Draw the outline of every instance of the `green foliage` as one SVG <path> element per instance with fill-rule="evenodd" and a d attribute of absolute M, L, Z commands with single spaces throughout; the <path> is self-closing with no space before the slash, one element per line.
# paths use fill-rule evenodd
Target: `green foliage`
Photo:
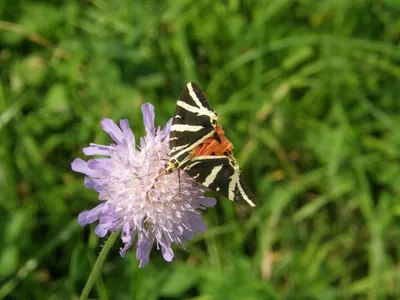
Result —
<path fill-rule="evenodd" d="M 341 0 L 209 1 L 126 1 L 14 1 L 4 0 L 0 7 L 0 298 L 27 299 L 73 299 L 79 295 L 103 242 L 94 235 L 93 228 L 80 228 L 75 220 L 79 212 L 93 208 L 98 202 L 96 192 L 83 188 L 83 177 L 71 171 L 70 164 L 75 157 L 83 157 L 81 149 L 90 142 L 111 143 L 99 126 L 102 118 L 129 119 L 137 137 L 144 133 L 139 105 L 148 101 L 156 106 L 156 123 L 163 124 L 172 116 L 177 97 L 186 82 L 197 81 L 206 92 L 213 107 L 219 114 L 226 133 L 235 146 L 235 152 L 250 186 L 259 200 L 258 207 L 251 209 L 220 199 L 216 208 L 208 210 L 205 215 L 208 231 L 187 244 L 187 252 L 176 246 L 174 262 L 166 264 L 155 250 L 148 266 L 140 270 L 133 250 L 122 259 L 115 248 L 109 256 L 92 296 L 104 299 L 400 299 L 399 277 L 400 155 L 400 52 L 398 46 L 400 31 L 400 2 L 393 0 Z"/>

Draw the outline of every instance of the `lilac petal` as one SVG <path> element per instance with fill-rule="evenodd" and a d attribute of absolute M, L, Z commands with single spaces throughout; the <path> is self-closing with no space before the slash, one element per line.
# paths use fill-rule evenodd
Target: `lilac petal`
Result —
<path fill-rule="evenodd" d="M 105 118 L 101 123 L 103 130 L 108 133 L 111 137 L 116 143 L 120 143 L 123 141 L 124 137 L 124 136 L 121 130 L 111 119 Z"/>
<path fill-rule="evenodd" d="M 146 103 L 141 106 L 143 117 L 146 133 L 147 135 L 151 135 L 153 136 L 155 132 L 154 120 L 155 118 L 154 110 L 154 106 L 149 103 Z"/>
<path fill-rule="evenodd" d="M 104 185 L 102 184 L 95 184 L 93 187 L 93 188 L 96 192 L 101 193 L 106 192 L 106 189 Z"/>
<path fill-rule="evenodd" d="M 185 230 L 182 232 L 182 236 L 187 240 L 192 240 L 194 236 L 194 232 L 193 231 Z"/>
<path fill-rule="evenodd" d="M 123 256 L 124 256 L 126 252 L 131 246 L 136 235 L 134 232 L 132 235 L 131 227 L 129 223 L 130 222 L 128 222 L 124 224 L 121 234 L 121 239 L 124 244 L 125 244 L 124 248 L 120 249 L 120 255 Z"/>
<path fill-rule="evenodd" d="M 95 184 L 95 182 L 89 177 L 85 177 L 84 180 L 84 184 L 85 188 L 93 188 Z"/>
<path fill-rule="evenodd" d="M 87 175 L 87 176 L 96 177 L 100 176 L 100 174 L 97 170 L 93 170 L 89 168 L 88 163 L 79 158 L 77 158 L 71 163 L 71 167 L 73 171 L 81 173 Z"/>
<path fill-rule="evenodd" d="M 140 260 L 139 267 L 139 268 L 143 268 L 146 264 L 147 266 L 148 260 L 149 262 L 149 257 L 145 258 L 147 259 Z"/>
<path fill-rule="evenodd" d="M 167 244 L 169 245 L 165 245 L 161 244 L 161 247 L 162 255 L 165 261 L 170 262 L 171 262 L 174 256 L 174 253 L 171 247 L 170 248 L 170 243 Z"/>
<path fill-rule="evenodd" d="M 217 202 L 215 198 L 209 197 L 204 197 L 204 199 L 201 199 L 200 203 L 204 206 L 207 207 L 213 207 L 215 206 Z"/>
<path fill-rule="evenodd" d="M 95 229 L 95 234 L 100 237 L 102 238 L 103 237 L 108 233 L 109 228 L 104 224 L 98 224 Z"/>
<path fill-rule="evenodd" d="M 92 146 L 83 148 L 83 153 L 88 156 L 95 155 L 102 155 L 109 156 L 110 154 L 110 147 L 108 146 L 93 146 L 92 144 L 90 145 Z"/>
<path fill-rule="evenodd" d="M 135 147 L 135 139 L 132 131 L 129 125 L 129 121 L 127 120 L 120 120 L 120 128 L 121 128 L 124 135 L 125 140 L 133 146 L 134 149 Z"/>
<path fill-rule="evenodd" d="M 141 261 L 139 267 L 143 267 L 148 263 L 149 259 L 150 252 L 154 242 L 154 238 L 151 238 L 148 233 L 144 234 L 140 234 L 139 239 L 137 246 L 136 253 L 136 258 Z"/>
<path fill-rule="evenodd" d="M 172 125 L 173 118 L 171 118 L 163 128 L 160 133 L 161 139 L 164 140 L 165 138 L 169 138 L 170 130 L 170 129 Z"/>
<path fill-rule="evenodd" d="M 107 174 L 112 172 L 114 168 L 114 167 L 111 163 L 110 165 L 110 160 L 107 158 L 95 158 L 97 159 L 92 159 L 88 161 L 88 167 L 93 170 L 107 171 Z"/>
<path fill-rule="evenodd" d="M 93 209 L 88 211 L 85 211 L 79 214 L 78 219 L 78 223 L 82 226 L 89 224 L 99 219 L 100 215 L 101 215 L 104 204 L 100 204 Z"/>
<path fill-rule="evenodd" d="M 104 215 L 104 211 L 105 213 L 104 209 L 102 212 L 103 214 L 100 219 L 99 222 L 101 224 L 106 224 L 108 226 L 113 227 L 117 224 L 118 216 L 116 213 L 113 215 Z"/>
<path fill-rule="evenodd" d="M 201 217 L 198 217 L 198 218 L 192 220 L 192 222 L 191 223 L 193 231 L 198 233 L 206 231 L 207 227 L 207 225 L 202 221 Z"/>
<path fill-rule="evenodd" d="M 108 232 L 109 231 L 114 231 L 120 229 L 120 224 L 124 220 L 120 219 L 120 215 L 116 213 L 112 215 L 104 215 L 104 209 L 99 219 L 99 223 L 95 229 L 95 233 L 100 237 L 104 237 Z"/>
<path fill-rule="evenodd" d="M 126 243 L 130 241 L 131 239 L 131 227 L 129 222 L 128 222 L 126 223 L 125 223 L 122 229 L 121 234 L 121 238 L 124 243 Z"/>
<path fill-rule="evenodd" d="M 109 231 L 114 231 L 118 229 L 121 222 L 121 221 L 112 216 L 102 215 L 99 219 L 99 223 L 95 229 L 95 233 L 100 237 L 104 237 L 108 232 Z"/>
<path fill-rule="evenodd" d="M 140 137 L 140 148 L 144 148 L 146 145 L 146 141 L 144 137 Z"/>
<path fill-rule="evenodd" d="M 103 207 L 102 212 L 103 215 L 108 215 L 115 212 L 115 206 L 111 205 L 110 203 L 106 202 Z"/>
<path fill-rule="evenodd" d="M 126 243 L 125 244 L 124 248 L 121 248 L 120 251 L 120 256 L 123 257 L 126 253 L 127 250 L 129 250 L 133 243 L 133 242 L 135 235 Z"/>
<path fill-rule="evenodd" d="M 108 183 L 109 179 L 105 178 L 104 179 L 96 178 L 92 178 L 86 177 L 85 179 L 85 187 L 90 188 L 88 187 L 93 188 L 97 191 L 103 191 L 105 190 L 104 186 Z M 86 186 L 87 183 L 88 186 Z"/>
<path fill-rule="evenodd" d="M 101 201 L 107 201 L 110 197 L 109 193 L 108 193 L 105 191 L 101 191 L 99 194 L 98 200 L 99 199 Z"/>

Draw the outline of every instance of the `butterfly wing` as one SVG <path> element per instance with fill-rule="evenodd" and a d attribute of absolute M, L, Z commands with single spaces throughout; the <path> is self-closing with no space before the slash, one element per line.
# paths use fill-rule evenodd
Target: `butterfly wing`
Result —
<path fill-rule="evenodd" d="M 169 141 L 171 150 L 170 154 L 172 158 L 178 162 L 178 167 L 183 160 L 188 157 L 190 151 L 200 144 L 206 139 L 212 136 L 216 130 L 218 118 L 217 114 L 212 110 L 204 94 L 195 82 L 189 82 L 181 93 L 177 102 L 175 114 L 171 128 Z"/>
<path fill-rule="evenodd" d="M 199 156 L 192 159 L 188 165 L 183 169 L 198 182 L 214 191 L 218 192 L 233 201 L 244 202 L 248 203 L 251 206 L 255 206 L 255 198 L 244 183 L 241 177 L 241 170 L 236 161 L 230 157 L 224 156 Z"/>

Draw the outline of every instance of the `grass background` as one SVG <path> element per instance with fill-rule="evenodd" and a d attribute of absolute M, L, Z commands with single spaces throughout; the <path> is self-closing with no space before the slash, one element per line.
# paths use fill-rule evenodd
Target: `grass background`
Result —
<path fill-rule="evenodd" d="M 170 263 L 164 262 L 159 252 L 153 251 L 149 265 L 139 270 L 134 251 L 120 259 L 117 246 L 109 256 L 91 296 L 101 299 L 400 299 L 400 227 L 400 83 L 400 2 L 396 0 L 324 0 L 226 1 L 196 0 L 146 1 L 142 0 L 44 1 L 2 0 L 0 7 L 0 299 L 77 299 L 104 241 L 94 236 L 93 227 L 79 228 L 76 220 L 78 213 L 98 204 L 96 192 L 83 188 L 83 177 L 71 171 L 70 164 L 75 157 L 83 157 L 81 149 L 90 142 L 111 143 L 110 138 L 101 130 L 100 122 L 105 116 L 113 119 L 128 118 L 137 137 L 144 134 L 139 105 L 149 101 L 156 106 L 156 123 L 163 124 L 172 116 L 178 95 L 187 81 L 197 81 L 205 91 L 235 149 L 247 182 L 260 202 L 254 210 L 222 199 L 204 215 L 208 231 L 187 244 L 187 252 L 175 246 L 175 259 Z"/>

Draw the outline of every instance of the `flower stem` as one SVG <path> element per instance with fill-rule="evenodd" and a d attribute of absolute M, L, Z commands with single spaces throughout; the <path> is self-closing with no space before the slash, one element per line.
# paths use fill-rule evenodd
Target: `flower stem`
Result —
<path fill-rule="evenodd" d="M 112 232 L 102 249 L 97 259 L 89 277 L 81 294 L 79 299 L 84 300 L 88 299 L 89 294 L 95 282 L 100 274 L 101 270 L 109 251 L 115 242 L 119 234 L 119 232 Z"/>

